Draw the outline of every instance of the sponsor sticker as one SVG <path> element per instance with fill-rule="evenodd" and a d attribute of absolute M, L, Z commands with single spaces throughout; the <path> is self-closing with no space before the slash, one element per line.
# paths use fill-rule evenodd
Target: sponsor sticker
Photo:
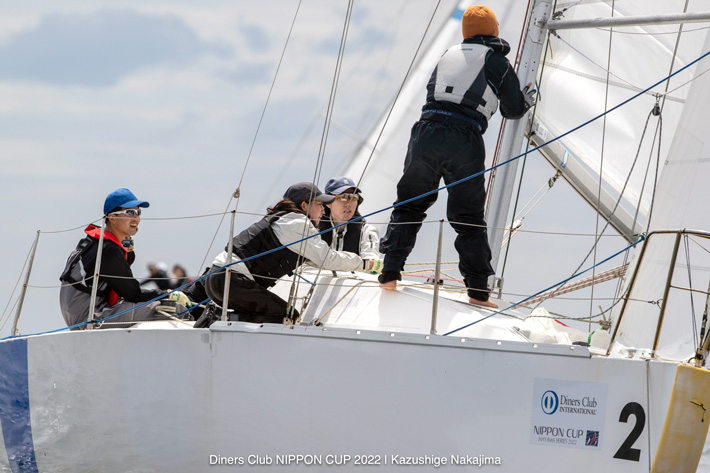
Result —
<path fill-rule="evenodd" d="M 530 444 L 599 450 L 601 446 L 607 398 L 607 384 L 540 378 L 535 378 L 534 383 L 531 418 Z"/>

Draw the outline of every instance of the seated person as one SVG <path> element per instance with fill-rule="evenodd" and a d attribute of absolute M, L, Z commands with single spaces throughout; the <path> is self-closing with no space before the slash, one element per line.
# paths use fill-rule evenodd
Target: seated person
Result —
<path fill-rule="evenodd" d="M 268 290 L 281 276 L 293 274 L 294 270 L 304 262 L 329 270 L 351 271 L 372 269 L 373 262 L 350 252 L 333 251 L 317 234 L 317 226 L 324 211 L 323 205 L 334 201 L 335 197 L 324 194 L 312 183 L 302 182 L 288 188 L 281 201 L 267 211 L 267 216 L 232 239 L 233 257 L 228 262 L 228 251 L 221 252 L 213 262 L 212 271 L 233 262 L 231 269 L 228 307 L 236 312 L 241 321 L 260 323 L 283 323 L 289 314 L 287 302 Z M 204 279 L 207 295 L 216 303 L 222 305 L 225 285 L 225 269 Z M 312 235 L 316 236 L 274 252 L 243 262 L 239 261 L 305 238 Z M 294 312 L 294 321 L 298 314 Z"/>
<path fill-rule="evenodd" d="M 142 290 L 138 281 L 134 278 L 130 267 L 135 259 L 132 236 L 137 233 L 140 221 L 141 209 L 149 207 L 149 202 L 138 200 L 130 190 L 123 188 L 110 193 L 106 198 L 104 203 L 105 227 L 99 279 L 94 311 L 94 320 L 100 320 L 127 310 L 129 311 L 111 319 L 107 322 L 128 322 L 124 324 L 114 324 L 101 325 L 105 328 L 127 327 L 138 321 L 165 319 L 166 317 L 156 312 L 156 308 L 161 304 L 159 300 L 133 310 L 136 305 L 164 294 L 163 290 Z M 62 314 L 67 325 L 72 326 L 89 320 L 91 295 L 101 229 L 93 224 L 84 229 L 87 235 L 72 253 L 61 276 L 60 303 Z M 169 297 L 177 302 L 178 312 L 182 312 L 191 303 L 185 295 L 179 292 L 174 292 Z M 74 329 L 83 329 L 87 325 L 83 325 Z"/>
<path fill-rule="evenodd" d="M 377 228 L 362 219 L 339 227 L 335 230 L 324 233 L 320 236 L 335 250 L 352 252 L 358 254 L 364 259 L 377 259 L 382 258 L 378 252 L 379 244 L 379 234 Z M 319 231 L 323 231 L 349 221 L 350 220 L 361 216 L 357 209 L 363 200 L 360 189 L 356 187 L 354 182 L 349 177 L 336 177 L 328 181 L 325 187 L 325 193 L 335 196 L 335 200 L 326 206 L 325 213 L 319 224 Z"/>
<path fill-rule="evenodd" d="M 178 264 L 175 264 L 172 269 L 172 277 L 170 281 L 170 289 L 175 289 L 185 285 L 193 281 L 194 278 L 189 277 L 185 268 Z"/>
<path fill-rule="evenodd" d="M 162 262 L 154 263 L 156 262 L 150 262 L 147 266 L 149 273 L 149 277 L 140 282 L 140 286 L 149 285 L 149 287 L 157 286 L 158 289 L 167 290 L 172 288 L 171 282 L 167 272 L 167 265 Z"/>

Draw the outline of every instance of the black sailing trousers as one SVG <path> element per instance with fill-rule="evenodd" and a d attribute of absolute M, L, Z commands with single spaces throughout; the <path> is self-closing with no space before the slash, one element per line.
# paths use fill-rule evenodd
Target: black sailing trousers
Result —
<path fill-rule="evenodd" d="M 240 321 L 256 323 L 274 323 L 281 324 L 288 315 L 288 306 L 287 302 L 243 274 L 232 272 L 230 276 L 230 282 L 228 307 L 236 312 Z M 223 306 L 225 278 L 225 272 L 223 270 L 208 276 L 205 280 L 205 288 L 208 296 L 218 305 Z M 294 310 L 294 317 L 298 317 L 298 312 Z M 212 266 L 211 272 L 219 268 Z"/>
<path fill-rule="evenodd" d="M 484 170 L 485 149 L 481 134 L 472 126 L 454 119 L 436 117 L 418 120 L 413 126 L 406 156 L 403 175 L 397 185 L 397 199 L 396 204 L 438 188 L 441 178 L 448 184 Z M 483 174 L 448 188 L 447 218 L 457 234 L 455 247 L 459 255 L 459 270 L 464 278 L 469 296 L 485 302 L 490 297 L 487 287 L 488 277 L 494 273 L 490 263 L 491 255 L 484 217 L 485 191 Z M 428 210 L 437 200 L 437 192 L 427 196 L 393 208 L 388 228 L 380 246 L 380 251 L 385 255 L 383 272 L 401 272 L 408 257 L 415 245 L 416 237 Z"/>

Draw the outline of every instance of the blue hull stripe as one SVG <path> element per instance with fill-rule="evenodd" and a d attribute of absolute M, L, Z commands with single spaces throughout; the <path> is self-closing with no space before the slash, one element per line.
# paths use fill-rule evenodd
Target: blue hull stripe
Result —
<path fill-rule="evenodd" d="M 0 342 L 0 419 L 6 452 L 13 473 L 38 473 L 31 428 L 28 377 L 27 339 L 17 339 Z"/>

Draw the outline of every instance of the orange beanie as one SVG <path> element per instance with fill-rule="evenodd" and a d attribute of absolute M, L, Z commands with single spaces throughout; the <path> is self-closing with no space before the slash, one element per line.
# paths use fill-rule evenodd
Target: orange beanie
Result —
<path fill-rule="evenodd" d="M 474 5 L 467 8 L 463 15 L 462 22 L 462 29 L 463 37 L 467 38 L 478 35 L 498 36 L 499 31 L 497 18 L 491 9 L 482 5 Z"/>

